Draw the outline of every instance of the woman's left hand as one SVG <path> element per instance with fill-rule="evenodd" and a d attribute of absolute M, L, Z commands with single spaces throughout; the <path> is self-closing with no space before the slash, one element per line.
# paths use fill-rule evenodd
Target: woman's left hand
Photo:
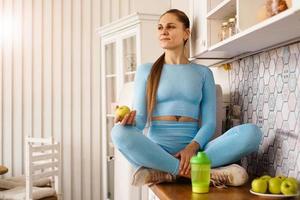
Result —
<path fill-rule="evenodd" d="M 190 159 L 196 154 L 200 146 L 199 145 L 197 142 L 194 141 L 188 145 L 182 150 L 176 154 L 175 155 L 176 158 L 180 159 L 179 174 L 184 175 L 188 175 L 191 169 L 190 163 Z"/>

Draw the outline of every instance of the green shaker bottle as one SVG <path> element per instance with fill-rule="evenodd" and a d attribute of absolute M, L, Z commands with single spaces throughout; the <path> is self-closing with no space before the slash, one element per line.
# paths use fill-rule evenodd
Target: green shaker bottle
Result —
<path fill-rule="evenodd" d="M 191 175 L 192 187 L 192 191 L 196 193 L 208 193 L 209 191 L 210 177 L 211 163 L 207 155 L 202 151 L 197 153 L 197 155 L 192 157 L 190 161 L 191 165 Z"/>

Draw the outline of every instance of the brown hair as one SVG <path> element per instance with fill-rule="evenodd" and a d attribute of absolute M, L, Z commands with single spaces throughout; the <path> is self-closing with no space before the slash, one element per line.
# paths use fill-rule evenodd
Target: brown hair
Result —
<path fill-rule="evenodd" d="M 156 95 L 159 83 L 162 70 L 164 64 L 165 54 L 164 52 L 154 63 L 151 69 L 149 76 L 147 80 L 147 106 L 148 120 L 151 121 L 152 112 L 153 112 L 155 104 L 156 104 Z M 171 14 L 175 15 L 180 22 L 182 22 L 185 28 L 189 28 L 190 24 L 189 20 L 186 14 L 183 12 L 177 9 L 170 9 L 161 15 L 160 18 L 166 14 Z M 184 45 L 186 44 L 187 40 L 184 40 Z"/>

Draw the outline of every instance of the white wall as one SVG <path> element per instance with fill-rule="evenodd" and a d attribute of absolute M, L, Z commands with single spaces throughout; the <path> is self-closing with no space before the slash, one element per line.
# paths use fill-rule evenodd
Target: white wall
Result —
<path fill-rule="evenodd" d="M 24 156 L 23 152 L 25 136 L 44 137 L 52 136 L 62 143 L 63 163 L 63 185 L 64 199 L 80 200 L 100 199 L 101 187 L 100 161 L 101 157 L 100 148 L 100 104 L 100 44 L 99 39 L 95 32 L 96 28 L 136 11 L 135 6 L 135 0 L 4 0 L 0 0 L 0 163 L 5 165 L 9 168 L 9 172 L 6 176 L 19 175 L 24 173 Z M 187 11 L 188 7 L 185 2 L 177 0 L 167 1 L 170 6 Z M 164 5 L 166 0 L 161 0 Z"/>
<path fill-rule="evenodd" d="M 56 140 L 61 141 L 63 149 L 63 179 L 64 199 L 100 199 L 100 123 L 100 54 L 99 39 L 94 30 L 101 24 L 101 10 L 104 5 L 98 0 L 22 0 L 0 0 L 0 31 L 2 35 L 0 40 L 0 163 L 9 167 L 9 172 L 6 176 L 19 175 L 24 173 L 24 157 L 23 152 L 25 136 L 43 137 L 54 136 Z"/>
<path fill-rule="evenodd" d="M 228 105 L 230 101 L 230 96 L 229 79 L 229 72 L 224 69 L 225 68 L 219 67 L 214 67 L 209 69 L 213 70 L 212 71 L 214 76 L 215 83 L 218 84 L 222 87 L 223 101 L 225 105 Z"/>

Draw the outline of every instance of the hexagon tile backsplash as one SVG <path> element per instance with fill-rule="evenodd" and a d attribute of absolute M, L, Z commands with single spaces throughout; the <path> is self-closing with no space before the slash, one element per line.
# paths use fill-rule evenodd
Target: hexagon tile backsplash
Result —
<path fill-rule="evenodd" d="M 296 177 L 300 181 L 300 79 L 299 75 L 300 69 L 300 43 L 296 43 L 291 45 L 282 47 L 276 49 L 251 56 L 232 63 L 232 69 L 230 72 L 230 98 L 231 104 L 240 105 L 242 109 L 241 119 L 243 123 L 255 123 L 260 127 L 264 134 L 259 149 L 258 153 L 254 153 L 242 159 L 242 164 L 252 176 L 258 176 L 264 174 L 269 174 L 273 176 L 279 174 Z"/>

